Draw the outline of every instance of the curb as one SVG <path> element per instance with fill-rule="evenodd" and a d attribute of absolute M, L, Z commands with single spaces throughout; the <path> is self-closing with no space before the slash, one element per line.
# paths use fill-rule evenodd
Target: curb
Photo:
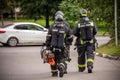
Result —
<path fill-rule="evenodd" d="M 112 60 L 119 60 L 120 62 L 120 56 L 115 56 L 104 54 L 96 52 L 95 55 L 96 53 L 96 57 L 97 56 L 105 58 Z"/>

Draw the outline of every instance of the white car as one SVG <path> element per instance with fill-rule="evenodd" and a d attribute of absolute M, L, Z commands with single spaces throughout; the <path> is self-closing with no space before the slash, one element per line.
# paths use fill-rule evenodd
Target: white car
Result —
<path fill-rule="evenodd" d="M 49 30 L 45 28 L 38 24 L 29 22 L 16 22 L 18 23 L 14 23 L 9 25 L 4 28 L 0 28 L 0 43 L 1 43 L 5 46 L 16 46 L 17 44 L 34 43 L 41 44 L 45 43 L 46 37 L 48 31 Z"/>

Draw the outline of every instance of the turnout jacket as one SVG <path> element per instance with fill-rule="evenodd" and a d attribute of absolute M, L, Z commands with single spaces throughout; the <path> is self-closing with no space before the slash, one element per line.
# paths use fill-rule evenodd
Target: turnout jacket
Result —
<path fill-rule="evenodd" d="M 70 38 L 71 40 L 71 30 L 68 24 L 63 21 L 59 22 L 54 22 L 50 28 L 49 28 L 47 37 L 46 38 L 46 46 L 49 47 L 60 48 L 64 48 L 65 44 L 71 44 L 72 41 L 68 41 Z"/>

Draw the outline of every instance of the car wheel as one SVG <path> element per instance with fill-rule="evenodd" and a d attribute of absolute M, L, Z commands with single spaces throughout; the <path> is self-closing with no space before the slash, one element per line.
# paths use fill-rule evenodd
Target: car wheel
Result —
<path fill-rule="evenodd" d="M 17 45 L 18 41 L 17 38 L 13 37 L 12 37 L 7 41 L 9 42 L 7 42 L 9 46 L 13 47 Z"/>

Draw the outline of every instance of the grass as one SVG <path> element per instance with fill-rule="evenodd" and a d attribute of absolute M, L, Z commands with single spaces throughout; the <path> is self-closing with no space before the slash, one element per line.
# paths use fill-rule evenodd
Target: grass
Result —
<path fill-rule="evenodd" d="M 97 35 L 107 35 L 110 34 L 106 31 L 102 29 L 97 28 L 99 29 L 98 30 Z"/>
<path fill-rule="evenodd" d="M 19 19 L 17 20 L 13 20 L 13 22 L 33 22 L 41 25 L 45 27 L 46 21 L 43 19 L 41 19 L 34 21 L 34 19 Z M 50 25 L 54 22 L 52 21 L 48 22 L 50 23 Z"/>
<path fill-rule="evenodd" d="M 120 43 L 118 46 L 115 45 L 115 41 L 113 40 L 112 40 L 108 43 L 103 45 L 96 49 L 96 53 L 97 52 L 104 54 L 115 55 L 119 55 L 120 57 Z M 120 41 L 119 39 L 119 44 L 120 42 Z"/>

